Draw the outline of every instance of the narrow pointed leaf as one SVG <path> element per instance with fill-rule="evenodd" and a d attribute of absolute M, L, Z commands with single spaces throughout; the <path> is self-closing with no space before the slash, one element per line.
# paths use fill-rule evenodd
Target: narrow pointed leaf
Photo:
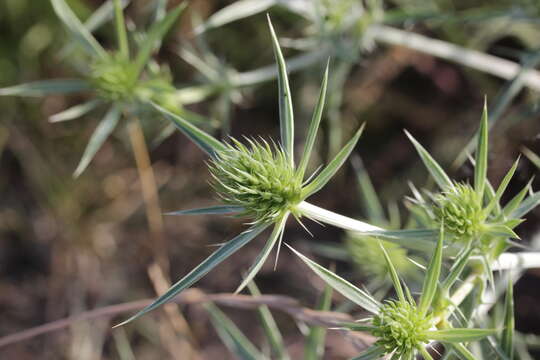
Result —
<path fill-rule="evenodd" d="M 388 270 L 397 295 L 400 301 L 405 302 L 407 301 L 404 294 L 400 279 L 394 266 L 386 250 L 381 242 L 379 240 L 379 245 L 383 253 Z"/>
<path fill-rule="evenodd" d="M 240 330 L 218 307 L 211 303 L 207 303 L 205 307 L 210 314 L 212 323 L 222 341 L 230 351 L 240 359 L 245 360 L 253 360 L 266 359 L 266 357 L 261 353 L 258 350 Z"/>
<path fill-rule="evenodd" d="M 532 178 L 523 189 L 516 195 L 504 206 L 503 211 L 503 215 L 506 217 L 510 217 L 516 209 L 522 205 L 522 201 L 526 196 L 528 192 L 531 187 L 532 182 Z"/>
<path fill-rule="evenodd" d="M 379 230 L 359 232 L 357 231 L 358 234 L 369 236 L 375 236 L 383 238 L 388 241 L 402 246 L 412 250 L 416 250 L 424 252 L 431 251 L 436 243 L 438 231 L 431 229 L 407 229 L 405 230 Z"/>
<path fill-rule="evenodd" d="M 319 96 L 308 130 L 305 143 L 303 152 L 298 169 L 301 178 L 303 179 L 309 161 L 321 120 L 324 106 L 327 89 L 328 78 L 329 62 L 327 62 L 320 90 Z"/>
<path fill-rule="evenodd" d="M 375 326 L 369 325 L 364 325 L 363 323 L 357 322 L 353 322 L 351 323 L 341 323 L 338 325 L 342 328 L 353 331 L 364 332 L 371 332 L 377 329 Z"/>
<path fill-rule="evenodd" d="M 440 287 L 445 291 L 449 291 L 450 289 L 458 279 L 468 262 L 475 247 L 469 246 L 465 251 L 461 252 L 457 259 L 454 262 L 447 276 Z"/>
<path fill-rule="evenodd" d="M 360 128 L 352 138 L 342 149 L 336 156 L 309 184 L 305 186 L 302 192 L 303 197 L 307 197 L 317 192 L 328 183 L 328 182 L 335 174 L 340 168 L 348 157 L 354 148 L 363 131 L 365 123 Z"/>
<path fill-rule="evenodd" d="M 514 174 L 520 161 L 519 157 L 514 163 L 502 180 L 495 194 L 486 207 L 484 211 L 486 216 L 488 216 L 492 209 L 499 203 L 502 196 Z"/>
<path fill-rule="evenodd" d="M 236 289 L 235 293 L 238 293 L 243 290 L 246 285 L 250 282 L 258 272 L 268 257 L 274 247 L 283 233 L 285 225 L 289 215 L 289 213 L 287 213 L 276 223 L 273 230 L 262 251 L 258 255 L 254 262 L 248 271 L 246 276 L 243 280 L 239 287 Z"/>
<path fill-rule="evenodd" d="M 444 238 L 444 233 L 443 226 L 441 226 L 440 235 L 433 255 L 429 264 L 422 289 L 422 294 L 420 298 L 419 306 L 419 310 L 422 315 L 426 314 L 435 296 L 437 289 L 441 270 L 442 262 L 442 254 Z"/>
<path fill-rule="evenodd" d="M 147 63 L 149 58 L 152 53 L 160 43 L 163 38 L 182 12 L 187 7 L 187 2 L 183 1 L 166 15 L 162 20 L 153 24 L 148 32 L 146 37 L 138 51 L 134 61 L 134 66 L 136 77 L 138 77 Z"/>
<path fill-rule="evenodd" d="M 419 142 L 415 140 L 409 132 L 405 131 L 406 134 L 416 149 L 424 164 L 431 175 L 442 191 L 443 190 L 447 190 L 453 188 L 453 184 L 448 176 L 442 168 Z"/>
<path fill-rule="evenodd" d="M 0 88 L 0 96 L 23 96 L 36 97 L 54 94 L 65 94 L 85 91 L 91 89 L 90 85 L 85 80 L 71 79 L 61 79 L 57 80 L 48 80 L 32 82 L 13 86 L 4 88 Z"/>
<path fill-rule="evenodd" d="M 55 12 L 78 43 L 91 54 L 103 58 L 107 56 L 106 52 L 88 30 L 81 22 L 72 11 L 64 0 L 51 0 Z"/>
<path fill-rule="evenodd" d="M 505 298 L 504 328 L 502 335 L 501 344 L 502 350 L 509 360 L 513 360 L 514 356 L 514 334 L 515 328 L 514 309 L 513 288 L 513 284 L 511 278 L 509 277 L 506 295 Z"/>
<path fill-rule="evenodd" d="M 386 351 L 384 347 L 375 345 L 369 348 L 365 351 L 359 356 L 352 359 L 353 360 L 372 360 L 381 359 L 386 353 Z"/>
<path fill-rule="evenodd" d="M 474 186 L 475 190 L 479 196 L 479 198 L 482 198 L 484 193 L 485 183 L 487 180 L 487 171 L 488 149 L 488 117 L 487 102 L 485 102 L 478 137 L 475 166 Z"/>
<path fill-rule="evenodd" d="M 422 355 L 424 359 L 425 360 L 433 360 L 433 358 L 430 354 L 425 347 L 421 346 L 420 346 L 419 350 Z M 412 355 L 411 357 L 411 360 L 413 359 Z"/>
<path fill-rule="evenodd" d="M 266 305 L 259 305 L 257 309 L 264 331 L 271 347 L 277 359 L 282 360 L 288 360 L 289 358 L 284 345 L 283 338 L 275 320 L 271 313 L 270 308 Z M 252 296 L 256 297 L 261 295 L 260 291 L 253 281 L 247 285 Z"/>
<path fill-rule="evenodd" d="M 427 338 L 431 340 L 440 341 L 444 343 L 459 343 L 475 341 L 480 340 L 488 336 L 496 334 L 497 329 L 485 329 L 463 328 L 453 328 L 451 329 L 447 329 L 430 331 L 426 331 L 425 334 Z"/>
<path fill-rule="evenodd" d="M 306 340 L 304 351 L 304 360 L 318 360 L 323 358 L 324 352 L 326 332 L 327 330 L 326 328 L 319 326 L 312 326 L 310 329 L 309 334 Z M 329 311 L 332 303 L 332 288 L 327 285 L 324 290 L 322 295 L 319 300 L 319 302 L 316 307 L 316 310 L 321 311 Z"/>
<path fill-rule="evenodd" d="M 537 192 L 531 195 L 526 199 L 514 210 L 510 213 L 510 217 L 513 218 L 520 218 L 524 216 L 539 205 L 540 203 L 540 191 Z"/>
<path fill-rule="evenodd" d="M 525 147 L 522 147 L 521 150 L 524 155 L 538 168 L 540 169 L 540 156 L 535 153 L 529 149 Z"/>
<path fill-rule="evenodd" d="M 191 286 L 219 264 L 253 239 L 269 226 L 266 224 L 262 224 L 251 228 L 232 239 L 221 246 L 213 253 L 190 272 L 170 288 L 162 295 L 152 303 L 125 321 L 115 326 L 116 327 L 124 325 L 157 308 L 171 300 L 183 290 Z"/>
<path fill-rule="evenodd" d="M 355 170 L 355 171 L 359 186 L 359 191 L 363 205 L 367 214 L 369 221 L 379 224 L 384 223 L 386 219 L 385 218 L 383 207 L 375 190 L 368 174 L 364 166 L 360 157 L 352 157 L 352 164 Z"/>
<path fill-rule="evenodd" d="M 274 53 L 278 68 L 279 105 L 280 128 L 281 134 L 281 144 L 289 158 L 292 165 L 294 166 L 294 118 L 292 100 L 285 61 L 281 51 L 279 43 L 269 16 L 267 17 L 272 39 Z"/>
<path fill-rule="evenodd" d="M 225 145 L 215 138 L 198 128 L 182 117 L 167 110 L 152 102 L 152 106 L 161 113 L 169 120 L 183 133 L 200 148 L 212 157 L 214 157 L 216 152 L 219 151 L 225 150 Z"/>
<path fill-rule="evenodd" d="M 115 24 L 116 28 L 116 32 L 119 50 L 122 55 L 127 59 L 129 58 L 129 50 L 127 34 L 126 27 L 121 0 L 114 0 Z"/>
<path fill-rule="evenodd" d="M 168 212 L 163 215 L 196 215 L 223 214 L 227 214 L 241 212 L 245 209 L 239 206 L 229 205 L 218 205 L 216 206 L 184 210 Z"/>
<path fill-rule="evenodd" d="M 81 175 L 82 173 L 87 167 L 105 141 L 113 131 L 118 123 L 121 115 L 119 107 L 113 106 L 105 115 L 93 133 L 88 143 L 80 161 L 73 175 L 75 178 Z"/>
<path fill-rule="evenodd" d="M 314 262 L 298 252 L 288 245 L 287 245 L 290 249 L 320 277 L 329 285 L 344 296 L 353 302 L 374 314 L 377 314 L 381 305 L 378 301 L 373 298 L 370 294 L 356 287 L 344 279 Z"/>
<path fill-rule="evenodd" d="M 73 120 L 79 118 L 84 115 L 96 108 L 102 102 L 97 99 L 95 100 L 91 100 L 87 102 L 80 104 L 76 105 L 56 114 L 49 117 L 49 122 L 59 122 Z"/>
<path fill-rule="evenodd" d="M 267 10 L 274 5 L 278 3 L 278 0 L 239 0 L 221 9 L 208 18 L 205 23 L 200 25 L 195 28 L 194 33 L 198 35 L 210 29 L 220 27 L 235 21 L 249 17 Z"/>

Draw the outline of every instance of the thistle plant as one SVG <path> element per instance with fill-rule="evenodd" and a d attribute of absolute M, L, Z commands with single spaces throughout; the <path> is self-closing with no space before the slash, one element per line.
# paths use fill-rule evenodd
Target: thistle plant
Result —
<path fill-rule="evenodd" d="M 118 44 L 118 50 L 105 50 L 94 37 L 86 26 L 82 24 L 64 0 L 51 0 L 53 9 L 79 47 L 85 51 L 86 57 L 81 79 L 62 79 L 39 81 L 0 89 L 0 96 L 41 96 L 52 94 L 85 93 L 90 91 L 93 95 L 92 99 L 72 107 L 50 117 L 51 122 L 74 120 L 83 116 L 102 105 L 108 106 L 103 118 L 94 132 L 73 175 L 78 176 L 84 171 L 100 148 L 117 126 L 123 115 L 131 119 L 137 115 L 151 109 L 148 102 L 154 102 L 172 111 L 179 112 L 191 121 L 201 122 L 202 116 L 197 116 L 182 108 L 177 89 L 173 86 L 170 72 L 166 66 L 159 66 L 150 56 L 160 45 L 163 38 L 178 18 L 185 7 L 185 3 L 179 5 L 158 21 L 153 24 L 145 35 L 143 41 L 138 44 L 136 53 L 132 53 L 120 0 L 114 0 L 114 19 Z"/>
<path fill-rule="evenodd" d="M 371 313 L 371 316 L 356 323 L 346 324 L 340 324 L 343 328 L 355 331 L 367 331 L 377 338 L 376 342 L 355 359 L 361 360 L 378 359 L 388 355 L 393 359 L 413 359 L 419 354 L 425 359 L 433 359 L 426 347 L 431 341 L 440 341 L 447 347 L 457 352 L 461 358 L 470 359 L 475 359 L 474 355 L 464 345 L 497 333 L 497 329 L 463 328 L 454 326 L 452 321 L 441 315 L 443 311 L 440 307 L 437 292 L 440 282 L 443 257 L 444 227 L 441 227 L 440 234 L 425 276 L 420 297 L 415 301 L 406 285 L 402 284 L 398 273 L 384 247 L 381 248 L 397 298 L 386 300 L 382 303 L 376 300 L 369 292 L 359 289 L 344 279 L 321 266 L 291 248 L 304 262 L 311 269 L 329 285 L 347 298 Z M 463 268 L 453 270 L 448 276 L 452 285 L 457 279 Z"/>
<path fill-rule="evenodd" d="M 275 247 L 279 249 L 287 220 L 291 215 L 298 220 L 303 216 L 310 217 L 316 206 L 306 203 L 304 200 L 324 187 L 345 161 L 355 146 L 363 130 L 363 125 L 329 164 L 318 173 L 306 178 L 308 164 L 322 116 L 326 93 L 329 65 L 326 66 L 318 100 L 309 127 L 301 159 L 297 166 L 294 157 L 294 116 L 286 66 L 276 35 L 269 19 L 268 20 L 275 56 L 278 67 L 279 109 L 281 140 L 279 144 L 261 140 L 247 139 L 247 146 L 234 138 L 230 144 L 221 142 L 196 127 L 180 116 L 157 105 L 154 106 L 163 113 L 185 134 L 211 157 L 209 168 L 214 180 L 213 186 L 226 204 L 205 208 L 179 211 L 169 214 L 176 215 L 213 214 L 237 214 L 247 216 L 250 221 L 250 228 L 222 246 L 154 302 L 123 323 L 124 324 L 160 306 L 194 283 L 225 259 L 269 227 L 273 227 L 272 233 L 242 282 L 236 291 L 240 291 L 252 280 Z M 364 231 L 376 228 L 364 223 Z"/>

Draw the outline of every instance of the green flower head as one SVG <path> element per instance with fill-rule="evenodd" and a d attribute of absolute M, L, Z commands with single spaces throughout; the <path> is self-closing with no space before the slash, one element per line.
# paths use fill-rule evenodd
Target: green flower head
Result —
<path fill-rule="evenodd" d="M 385 348 L 388 353 L 394 352 L 397 355 L 406 358 L 415 352 L 419 347 L 428 342 L 428 337 L 425 333 L 432 327 L 430 317 L 424 315 L 419 312 L 416 304 L 408 301 L 401 301 L 389 300 L 382 305 L 378 314 L 373 317 L 372 324 L 374 327 L 372 334 L 378 338 L 376 344 Z"/>
<path fill-rule="evenodd" d="M 125 100 L 130 100 L 133 96 L 136 83 L 134 75 L 132 63 L 121 54 L 114 54 L 104 58 L 100 58 L 95 61 L 91 67 L 90 77 L 89 81 L 95 89 L 98 95 L 103 99 L 112 101 Z"/>
<path fill-rule="evenodd" d="M 435 219 L 439 224 L 443 224 L 445 228 L 445 232 L 454 236 L 453 240 L 469 240 L 476 236 L 482 232 L 484 219 L 481 200 L 477 192 L 468 184 L 456 183 L 453 188 L 443 192 L 435 196 L 433 211 Z"/>
<path fill-rule="evenodd" d="M 247 140 L 249 145 L 247 146 L 232 138 L 232 144 L 228 144 L 224 150 L 218 152 L 216 157 L 211 161 L 210 170 L 214 179 L 213 186 L 219 195 L 226 204 L 242 207 L 244 215 L 254 218 L 256 222 L 264 222 L 273 221 L 288 211 L 293 210 L 295 205 L 301 201 L 302 180 L 295 171 L 283 150 L 275 142 L 271 145 L 263 140 L 259 141 Z"/>

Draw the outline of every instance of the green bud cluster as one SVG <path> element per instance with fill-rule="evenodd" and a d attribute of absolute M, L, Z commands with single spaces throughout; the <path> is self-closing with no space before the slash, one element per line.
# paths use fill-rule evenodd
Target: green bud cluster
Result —
<path fill-rule="evenodd" d="M 133 75 L 132 66 L 129 60 L 118 54 L 115 54 L 99 60 L 94 63 L 91 68 L 90 81 L 96 90 L 99 96 L 107 100 L 113 101 L 124 100 L 128 100 L 133 99 L 136 82 Z"/>
<path fill-rule="evenodd" d="M 301 193 L 302 183 L 285 153 L 278 145 L 269 143 L 263 140 L 257 141 L 247 139 L 248 147 L 236 140 L 232 138 L 232 144 L 228 144 L 225 150 L 218 152 L 216 158 L 210 163 L 210 170 L 214 179 L 213 186 L 225 203 L 231 205 L 243 207 L 243 215 L 253 218 L 258 223 L 274 221 L 286 211 L 293 211 L 294 206 L 301 201 Z"/>
<path fill-rule="evenodd" d="M 388 353 L 394 352 L 397 357 L 410 358 L 415 351 L 419 346 L 423 346 L 429 340 L 425 334 L 431 327 L 430 318 L 420 313 L 414 303 L 405 301 L 399 301 L 389 300 L 384 303 L 378 314 L 373 317 L 372 324 L 374 327 L 372 334 L 378 338 L 377 345 L 384 347 Z"/>
<path fill-rule="evenodd" d="M 389 257 L 399 274 L 405 277 L 409 277 L 415 274 L 415 266 L 408 258 L 408 253 L 406 249 L 397 244 L 371 237 L 359 235 L 356 233 L 351 233 L 346 240 L 346 245 L 349 253 L 361 272 L 369 277 L 376 277 L 380 279 L 388 278 L 388 267 L 384 257 L 380 244 L 381 241 Z"/>
<path fill-rule="evenodd" d="M 454 240 L 462 240 L 466 241 L 471 239 L 482 232 L 484 220 L 482 205 L 482 200 L 471 186 L 467 184 L 456 183 L 453 188 L 440 194 L 435 196 L 433 212 L 436 220 L 439 224 L 443 222 L 446 232 L 454 235 Z"/>

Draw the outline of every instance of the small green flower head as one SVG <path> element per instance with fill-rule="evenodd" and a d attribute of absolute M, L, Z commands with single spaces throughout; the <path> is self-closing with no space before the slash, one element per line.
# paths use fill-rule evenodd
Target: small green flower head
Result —
<path fill-rule="evenodd" d="M 469 240 L 482 232 L 484 220 L 482 202 L 476 191 L 468 184 L 455 183 L 453 188 L 440 194 L 435 196 L 433 212 L 437 223 L 443 223 L 445 228 L 445 232 L 454 235 L 454 240 L 458 241 L 463 240 Z"/>
<path fill-rule="evenodd" d="M 388 268 L 384 258 L 383 252 L 379 243 L 381 241 L 392 262 L 399 274 L 406 278 L 415 276 L 415 266 L 408 258 L 408 253 L 406 249 L 397 244 L 370 237 L 359 235 L 355 233 L 351 233 L 346 240 L 346 246 L 353 260 L 358 267 L 360 271 L 368 277 L 375 277 L 379 279 L 386 279 L 388 275 Z"/>
<path fill-rule="evenodd" d="M 90 82 L 95 88 L 99 96 L 109 101 L 128 100 L 134 96 L 135 83 L 132 69 L 132 65 L 129 60 L 119 54 L 115 54 L 98 60 L 92 65 L 90 77 Z"/>
<path fill-rule="evenodd" d="M 214 179 L 213 186 L 225 203 L 231 205 L 243 207 L 243 215 L 249 216 L 259 223 L 274 221 L 287 211 L 293 211 L 295 205 L 301 201 L 301 195 L 302 183 L 283 150 L 276 144 L 271 145 L 263 140 L 259 141 L 247 140 L 250 145 L 246 146 L 233 138 L 231 144 L 227 144 L 225 149 L 218 152 L 216 158 L 210 163 L 210 170 Z"/>
<path fill-rule="evenodd" d="M 425 332 L 431 328 L 431 324 L 429 316 L 422 315 L 415 304 L 407 301 L 399 301 L 389 300 L 383 304 L 378 314 L 373 317 L 372 324 L 375 328 L 372 332 L 374 336 L 378 337 L 377 345 L 382 346 L 390 353 L 394 352 L 399 357 L 406 357 L 413 354 L 418 347 L 428 342 Z"/>

